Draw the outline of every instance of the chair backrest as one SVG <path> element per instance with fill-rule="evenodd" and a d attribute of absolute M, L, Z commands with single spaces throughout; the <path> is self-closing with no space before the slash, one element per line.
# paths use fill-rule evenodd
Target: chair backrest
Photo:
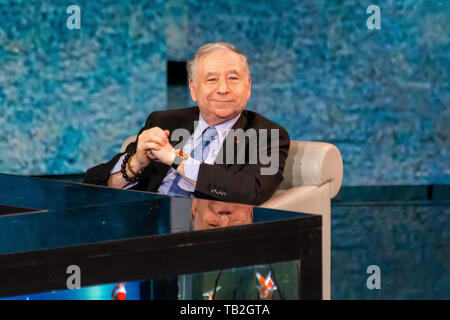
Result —
<path fill-rule="evenodd" d="M 125 152 L 125 151 L 127 147 L 130 143 L 135 142 L 137 135 L 133 135 L 133 136 L 128 137 L 123 143 L 121 147 L 120 152 L 121 153 Z"/>
<path fill-rule="evenodd" d="M 291 141 L 288 157 L 286 161 L 284 173 L 284 179 L 279 188 L 284 190 L 299 186 L 320 186 L 330 181 L 331 191 L 331 199 L 337 194 L 342 184 L 343 172 L 343 166 L 341 154 L 337 148 L 332 144 L 321 142 L 295 141 Z"/>

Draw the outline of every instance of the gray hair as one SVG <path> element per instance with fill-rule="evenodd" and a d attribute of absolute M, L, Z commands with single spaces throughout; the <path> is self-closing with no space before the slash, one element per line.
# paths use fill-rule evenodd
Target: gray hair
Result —
<path fill-rule="evenodd" d="M 203 56 L 214 51 L 221 49 L 226 49 L 231 51 L 239 55 L 247 69 L 248 76 L 250 76 L 250 65 L 247 56 L 241 51 L 237 49 L 234 45 L 224 42 L 217 42 L 215 43 L 209 43 L 204 45 L 198 49 L 194 56 L 192 60 L 188 61 L 187 65 L 187 69 L 189 80 L 195 81 L 195 75 L 197 70 L 198 60 Z"/>

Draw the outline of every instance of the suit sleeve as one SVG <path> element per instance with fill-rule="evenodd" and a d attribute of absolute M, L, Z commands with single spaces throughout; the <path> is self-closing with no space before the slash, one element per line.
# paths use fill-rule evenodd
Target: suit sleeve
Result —
<path fill-rule="evenodd" d="M 114 167 L 121 156 L 125 153 L 133 153 L 136 151 L 137 143 L 140 134 L 145 130 L 151 128 L 154 121 L 155 113 L 151 113 L 147 119 L 145 125 L 141 129 L 135 142 L 130 143 L 127 147 L 125 152 L 117 154 L 108 162 L 98 165 L 87 170 L 86 174 L 83 180 L 83 183 L 107 186 L 110 173 Z"/>
<path fill-rule="evenodd" d="M 273 174 L 262 174 L 264 168 L 268 169 L 272 164 L 263 164 L 259 161 L 255 164 L 246 164 L 241 166 L 236 170 L 237 166 L 215 165 L 201 164 L 200 167 L 196 188 L 194 195 L 200 198 L 217 199 L 216 200 L 255 205 L 260 205 L 270 198 L 283 180 L 283 175 L 286 159 L 288 155 L 290 143 L 290 139 L 286 130 L 282 128 L 280 130 L 279 142 L 275 143 L 270 141 L 267 144 L 267 150 L 262 150 L 258 149 L 258 152 L 269 152 L 270 156 L 274 152 L 278 152 L 278 167 Z"/>

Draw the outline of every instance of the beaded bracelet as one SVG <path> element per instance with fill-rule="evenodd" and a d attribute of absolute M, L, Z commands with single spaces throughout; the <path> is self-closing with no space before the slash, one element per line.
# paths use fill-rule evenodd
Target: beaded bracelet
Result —
<path fill-rule="evenodd" d="M 144 170 L 145 169 L 141 169 L 137 175 L 133 178 L 129 177 L 126 172 L 126 167 L 128 163 L 128 161 L 133 154 L 127 153 L 124 158 L 121 167 L 121 172 L 123 176 L 124 179 L 128 182 L 135 182 L 139 181 L 140 178 Z M 133 172 L 132 170 L 129 171 Z"/>

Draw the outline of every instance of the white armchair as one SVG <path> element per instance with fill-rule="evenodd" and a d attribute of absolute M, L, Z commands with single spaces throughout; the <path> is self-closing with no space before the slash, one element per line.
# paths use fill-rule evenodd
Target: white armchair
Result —
<path fill-rule="evenodd" d="M 291 141 L 289 153 L 285 166 L 284 179 L 279 188 L 271 198 L 260 206 L 261 207 L 322 215 L 322 271 L 323 299 L 330 299 L 331 273 L 331 199 L 336 196 L 342 184 L 343 172 L 343 166 L 341 154 L 337 148 L 332 144 L 320 142 Z"/>

